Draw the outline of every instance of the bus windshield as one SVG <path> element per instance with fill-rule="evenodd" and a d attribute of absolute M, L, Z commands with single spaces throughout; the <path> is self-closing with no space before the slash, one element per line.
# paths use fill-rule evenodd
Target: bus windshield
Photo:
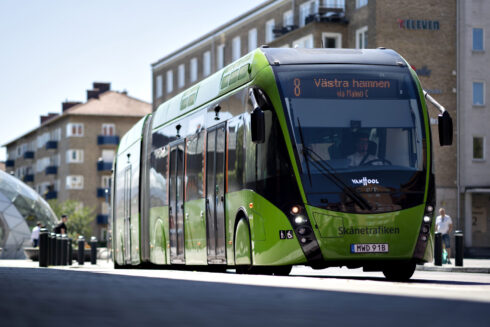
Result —
<path fill-rule="evenodd" d="M 339 205 L 343 198 L 351 198 L 370 199 L 363 193 L 384 193 L 397 194 L 401 192 L 424 193 L 423 182 L 409 188 L 403 186 L 416 178 L 423 178 L 425 137 L 422 113 L 415 84 L 407 67 L 374 66 L 302 65 L 298 66 L 276 67 L 276 74 L 283 97 L 285 112 L 293 132 L 292 136 L 300 163 L 303 183 L 309 202 L 320 204 L 324 203 Z M 391 197 L 385 202 L 385 210 L 415 205 L 414 200 L 402 205 Z M 371 207 L 354 200 L 356 206 L 366 209 Z M 373 210 L 384 211 L 378 200 Z"/>

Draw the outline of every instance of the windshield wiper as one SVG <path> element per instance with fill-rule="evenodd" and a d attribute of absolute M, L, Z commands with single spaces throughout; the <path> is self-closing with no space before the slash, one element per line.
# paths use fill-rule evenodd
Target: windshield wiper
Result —
<path fill-rule="evenodd" d="M 353 189 L 337 176 L 335 169 L 324 160 L 320 155 L 310 148 L 306 146 L 303 137 L 302 128 L 298 117 L 298 127 L 301 140 L 302 144 L 302 151 L 304 156 L 310 183 L 311 185 L 311 176 L 309 164 L 309 158 L 311 158 L 314 165 L 320 172 L 320 173 L 334 182 L 339 188 L 344 190 L 356 204 L 358 204 L 361 209 L 368 210 L 372 210 L 372 206 L 355 190 Z"/>

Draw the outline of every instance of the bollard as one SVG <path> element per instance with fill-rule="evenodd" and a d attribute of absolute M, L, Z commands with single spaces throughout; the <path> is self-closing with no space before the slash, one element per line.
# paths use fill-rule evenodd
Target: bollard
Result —
<path fill-rule="evenodd" d="M 61 240 L 61 234 L 56 234 L 56 240 L 55 244 L 56 250 L 55 249 L 56 254 L 55 261 L 55 265 L 57 266 L 61 265 L 61 251 L 62 247 Z"/>
<path fill-rule="evenodd" d="M 79 265 L 83 265 L 84 263 L 84 250 L 85 242 L 84 237 L 80 235 L 78 238 L 78 263 Z"/>
<path fill-rule="evenodd" d="M 72 265 L 73 257 L 72 238 L 68 238 L 68 265 Z"/>
<path fill-rule="evenodd" d="M 463 235 L 463 231 L 460 230 L 456 230 L 454 235 L 455 237 L 455 266 L 463 266 L 463 256 L 464 250 Z"/>
<path fill-rule="evenodd" d="M 48 231 L 45 227 L 40 229 L 39 240 L 39 267 L 47 267 L 48 265 L 48 254 L 49 238 Z"/>
<path fill-rule="evenodd" d="M 54 233 L 50 233 L 50 248 L 49 253 L 50 251 L 49 258 L 49 265 L 51 266 L 55 265 L 56 251 L 55 253 L 56 247 L 56 234 Z"/>
<path fill-rule="evenodd" d="M 91 252 L 91 264 L 94 265 L 96 264 L 97 258 L 97 240 L 95 236 L 92 236 L 90 240 Z"/>
<path fill-rule="evenodd" d="M 68 238 L 66 234 L 62 234 L 64 235 L 61 235 L 61 263 L 59 263 L 63 266 L 66 266 L 68 262 Z"/>
<path fill-rule="evenodd" d="M 434 250 L 434 265 L 438 266 L 442 266 L 442 236 L 440 232 L 437 232 L 436 231 L 434 241 L 435 239 Z"/>

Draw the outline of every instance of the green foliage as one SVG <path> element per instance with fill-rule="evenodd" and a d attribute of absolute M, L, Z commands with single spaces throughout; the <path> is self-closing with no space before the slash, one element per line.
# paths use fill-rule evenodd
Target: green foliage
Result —
<path fill-rule="evenodd" d="M 88 240 L 93 233 L 92 228 L 92 224 L 95 218 L 95 207 L 84 207 L 79 201 L 69 200 L 62 202 L 57 201 L 59 200 L 50 200 L 48 202 L 57 217 L 61 220 L 61 215 L 63 214 L 67 215 L 68 219 L 66 223 L 69 237 L 76 241 L 79 235 L 83 235 Z"/>

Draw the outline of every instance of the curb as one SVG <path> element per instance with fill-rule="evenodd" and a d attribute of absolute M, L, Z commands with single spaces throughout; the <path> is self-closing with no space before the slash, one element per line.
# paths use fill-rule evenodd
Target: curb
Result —
<path fill-rule="evenodd" d="M 490 268 L 478 267 L 466 267 L 444 266 L 429 266 L 417 265 L 415 270 L 422 271 L 428 271 L 449 272 L 471 273 L 483 273 L 490 274 Z"/>

